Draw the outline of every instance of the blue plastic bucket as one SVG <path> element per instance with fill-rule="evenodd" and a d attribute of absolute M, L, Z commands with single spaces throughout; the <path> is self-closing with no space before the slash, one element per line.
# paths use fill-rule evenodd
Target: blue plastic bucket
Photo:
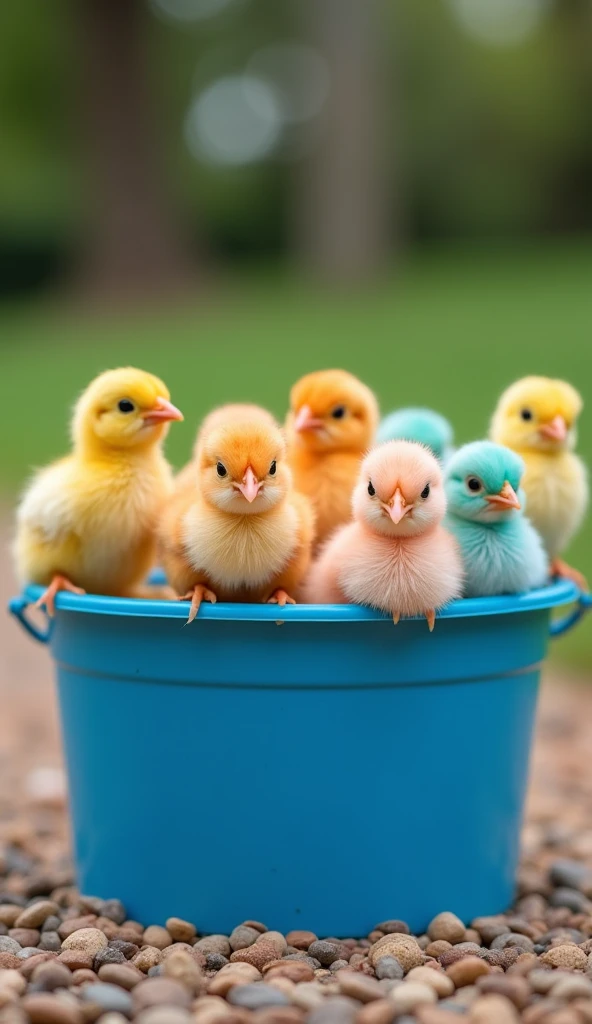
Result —
<path fill-rule="evenodd" d="M 42 633 L 27 618 L 26 609 L 40 594 L 33 586 L 11 603 L 11 610 L 37 639 L 49 642 L 55 660 L 67 764 L 79 885 L 84 892 L 123 899 L 131 918 L 160 923 L 173 914 L 192 920 L 204 932 L 226 932 L 251 916 L 284 931 L 303 926 L 321 935 L 362 936 L 381 919 L 402 918 L 417 932 L 439 911 L 450 908 L 465 920 L 504 910 L 512 896 L 540 670 L 550 634 L 563 632 L 582 615 L 584 601 L 570 582 L 560 582 L 520 597 L 464 600 L 450 605 L 439 617 L 431 636 L 424 621 L 393 622 L 378 613 L 352 606 L 313 606 L 205 605 L 193 625 L 185 627 L 187 604 L 59 594 L 56 619 Z M 550 627 L 550 609 L 577 601 L 575 610 Z"/>

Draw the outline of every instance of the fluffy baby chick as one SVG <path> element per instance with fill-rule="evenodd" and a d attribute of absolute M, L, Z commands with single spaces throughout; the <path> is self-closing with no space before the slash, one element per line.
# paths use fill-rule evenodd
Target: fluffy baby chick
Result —
<path fill-rule="evenodd" d="M 576 443 L 576 423 L 582 408 L 582 400 L 578 392 L 567 382 L 540 377 L 527 377 L 511 385 L 500 399 L 491 424 L 490 436 L 493 441 L 507 446 L 522 456 L 526 467 L 522 483 L 526 495 L 528 516 L 541 536 L 551 563 L 551 573 L 573 579 L 581 589 L 587 589 L 586 581 L 581 573 L 567 565 L 560 557 L 581 525 L 588 503 L 588 489 L 586 471 L 583 463 L 573 451 Z"/>
<path fill-rule="evenodd" d="M 76 404 L 72 424 L 73 453 L 37 473 L 25 493 L 17 513 L 17 529 L 14 551 L 19 579 L 47 586 L 39 602 L 53 615 L 55 594 L 62 589 L 81 594 L 85 591 L 118 596 L 131 594 L 143 581 L 155 561 L 155 528 L 161 506 L 171 487 L 171 473 L 161 449 L 170 420 L 183 420 L 181 412 L 170 402 L 168 388 L 155 376 L 131 367 L 104 372 L 89 385 Z"/>
<path fill-rule="evenodd" d="M 425 408 L 404 408 L 388 414 L 381 422 L 378 430 L 377 441 L 402 440 L 414 441 L 426 445 L 442 463 L 446 463 L 453 450 L 453 428 L 446 418 L 431 409 Z"/>
<path fill-rule="evenodd" d="M 361 458 L 373 441 L 378 421 L 378 405 L 372 392 L 354 376 L 344 370 L 328 370 L 309 374 L 295 384 L 291 393 L 291 408 L 286 423 L 289 442 L 289 459 L 297 490 L 310 498 L 316 511 L 316 539 L 318 543 L 324 541 L 336 527 L 348 521 L 351 516 L 351 497 L 359 472 Z"/>
<path fill-rule="evenodd" d="M 353 497 L 354 522 L 341 528 L 328 543 L 310 573 L 305 592 L 307 600 L 313 603 L 359 603 L 389 612 L 396 624 L 402 616 L 425 615 L 431 632 L 434 626 L 436 610 L 461 595 L 463 574 L 461 558 L 456 541 L 441 525 L 446 509 L 446 502 L 441 469 L 435 457 L 424 446 L 404 441 L 391 441 L 373 449 L 363 462 Z"/>
<path fill-rule="evenodd" d="M 265 417 L 271 430 L 277 430 L 277 422 L 271 413 L 261 407 L 252 404 L 242 403 L 235 403 L 216 408 L 207 415 L 199 427 L 194 444 L 192 458 L 178 473 L 175 478 L 175 491 L 187 486 L 194 487 L 199 459 L 200 446 L 203 438 L 207 438 L 216 427 L 224 425 L 229 425 L 234 422 L 242 422 L 254 415 L 259 421 Z"/>
<path fill-rule="evenodd" d="M 190 622 L 194 619 L 203 600 L 291 603 L 309 565 L 314 526 L 312 509 L 307 499 L 293 490 L 291 474 L 286 461 L 285 441 L 280 427 L 265 410 L 253 407 L 219 409 L 208 417 L 198 437 L 192 487 L 185 479 L 176 485 L 174 498 L 164 514 L 160 530 L 162 563 L 171 584 L 182 599 L 191 600 Z"/>
<path fill-rule="evenodd" d="M 448 508 L 445 524 L 458 539 L 463 557 L 465 572 L 464 596 L 482 596 L 517 593 L 545 585 L 548 575 L 548 560 L 539 535 L 521 510 L 524 497 L 519 487 L 524 468 L 524 460 L 507 448 L 488 441 L 479 441 L 462 447 L 451 459 L 445 474 L 445 486 Z"/>

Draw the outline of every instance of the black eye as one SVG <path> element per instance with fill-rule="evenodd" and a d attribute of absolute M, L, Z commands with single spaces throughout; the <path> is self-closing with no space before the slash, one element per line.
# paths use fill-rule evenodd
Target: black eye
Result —
<path fill-rule="evenodd" d="M 481 482 L 478 478 L 474 477 L 469 477 L 467 481 L 467 485 L 470 491 L 475 493 L 479 492 L 482 488 Z"/>
<path fill-rule="evenodd" d="M 222 478 L 226 476 L 227 475 L 227 471 L 225 467 L 221 462 L 217 462 L 216 468 L 218 476 Z"/>
<path fill-rule="evenodd" d="M 269 475 L 273 475 L 272 476 L 276 474 L 277 465 L 275 459 L 271 464 L 269 471 Z"/>
<path fill-rule="evenodd" d="M 131 400 L 127 399 L 121 399 L 118 403 L 118 408 L 120 412 L 125 413 L 130 413 L 135 410 L 135 405 Z"/>
<path fill-rule="evenodd" d="M 374 487 L 371 481 L 370 481 L 368 485 L 368 492 L 371 497 L 375 496 L 376 492 Z"/>
<path fill-rule="evenodd" d="M 425 487 L 421 493 L 421 497 L 424 501 L 425 500 L 429 497 L 430 491 L 430 486 L 428 482 Z"/>
<path fill-rule="evenodd" d="M 522 419 L 525 421 L 531 421 L 533 418 L 533 414 L 531 410 L 527 408 L 522 409 L 520 414 Z"/>
<path fill-rule="evenodd" d="M 336 419 L 340 419 L 344 417 L 346 413 L 346 407 L 341 405 L 334 408 L 331 413 L 331 416 Z"/>

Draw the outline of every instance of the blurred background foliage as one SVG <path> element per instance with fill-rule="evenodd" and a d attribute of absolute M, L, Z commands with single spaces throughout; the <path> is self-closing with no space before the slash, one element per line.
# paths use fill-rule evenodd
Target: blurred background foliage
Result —
<path fill-rule="evenodd" d="M 170 453 L 178 465 L 187 457 L 197 419 L 216 402 L 244 397 L 266 403 L 282 416 L 294 377 L 315 367 L 342 363 L 376 388 L 384 408 L 425 401 L 450 416 L 462 441 L 483 434 L 499 391 L 513 378 L 532 371 L 573 379 L 590 403 L 592 287 L 592 0 L 52 0 L 22 0 L 0 6 L 0 378 L 2 382 L 0 490 L 10 498 L 31 467 L 63 451 L 70 403 L 92 375 L 107 366 L 131 361 L 161 373 L 187 414 L 186 424 L 171 431 Z M 592 664 L 592 627 L 590 621 L 559 649 L 581 663 Z M 588 522 L 571 556 L 592 577 L 592 533 Z M 580 442 L 583 456 L 592 461 L 592 417 L 584 411 Z"/>

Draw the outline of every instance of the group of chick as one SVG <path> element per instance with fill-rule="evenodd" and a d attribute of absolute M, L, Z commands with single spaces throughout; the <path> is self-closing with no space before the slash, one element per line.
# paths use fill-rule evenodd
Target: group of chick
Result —
<path fill-rule="evenodd" d="M 551 574 L 569 576 L 585 587 L 584 579 L 559 557 L 582 521 L 587 505 L 586 470 L 574 451 L 581 398 L 569 383 L 532 376 L 513 384 L 502 396 L 492 419 L 491 438 L 453 450 L 453 432 L 446 419 L 426 409 L 399 410 L 379 423 L 378 402 L 369 388 L 343 369 L 310 373 L 294 385 L 284 429 L 267 410 L 254 405 L 229 405 L 214 410 L 200 426 L 190 463 L 174 478 L 161 447 L 171 421 L 184 419 L 161 380 L 141 370 L 125 368 L 105 372 L 91 383 L 77 403 L 72 422 L 73 453 L 36 473 L 18 509 L 14 550 L 19 576 L 46 587 L 39 601 L 52 615 L 59 590 L 139 597 L 157 596 L 145 581 L 157 561 L 164 569 L 174 596 L 191 602 L 189 621 L 195 618 L 203 601 L 358 603 L 387 612 L 396 624 L 402 616 L 425 616 L 432 630 L 437 610 L 458 597 L 516 593 L 544 585 Z"/>

